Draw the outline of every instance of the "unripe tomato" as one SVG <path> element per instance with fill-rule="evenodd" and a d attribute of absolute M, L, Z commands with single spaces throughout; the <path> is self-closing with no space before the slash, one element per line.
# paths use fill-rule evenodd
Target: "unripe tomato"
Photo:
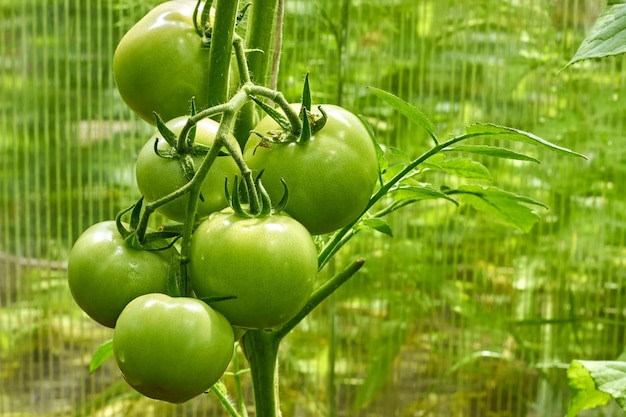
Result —
<path fill-rule="evenodd" d="M 166 292 L 171 258 L 174 253 L 174 249 L 151 251 L 136 249 L 127 245 L 118 231 L 114 221 L 106 221 L 95 224 L 82 233 L 71 249 L 68 260 L 68 282 L 71 293 L 75 301 L 92 319 L 105 326 L 113 328 L 123 308 L 134 298 L 147 293 Z"/>
<path fill-rule="evenodd" d="M 262 139 L 256 134 L 251 134 L 245 147 L 244 156 L 251 169 L 264 170 L 263 183 L 274 201 L 279 201 L 284 192 L 281 177 L 289 188 L 289 198 L 285 211 L 301 223 L 314 235 L 328 233 L 344 227 L 359 216 L 365 208 L 373 191 L 378 175 L 378 160 L 374 144 L 366 129 L 358 117 L 343 108 L 333 105 L 321 105 L 328 116 L 327 124 L 306 142 L 273 142 L 267 147 L 259 146 Z M 269 116 L 265 116 L 253 130 L 263 135 L 273 131 L 280 131 L 280 126 Z M 293 105 L 298 112 L 301 105 Z"/>
<path fill-rule="evenodd" d="M 237 298 L 212 302 L 211 306 L 222 313 L 236 327 L 262 329 L 278 328 L 293 317 L 305 305 L 312 291 L 317 271 L 317 254 L 316 247 L 308 231 L 294 219 L 283 215 L 271 215 L 267 217 L 245 218 L 231 212 L 225 211 L 210 216 L 199 225 L 192 237 L 189 270 L 191 286 L 199 298 L 232 297 Z"/>
<path fill-rule="evenodd" d="M 163 153 L 172 149 L 161 135 L 157 132 L 150 138 L 139 152 L 136 163 L 136 179 L 139 190 L 147 202 L 152 202 L 175 191 L 187 183 L 187 179 L 178 159 L 167 159 L 156 154 L 154 148 L 155 142 L 158 138 L 158 150 Z M 234 176 L 240 171 L 231 156 L 218 156 L 211 168 L 201 187 L 202 199 L 198 203 L 197 218 L 202 218 L 213 212 L 218 211 L 228 206 L 225 196 L 224 187 L 226 177 L 232 183 Z M 207 146 L 212 146 L 219 124 L 211 119 L 202 119 L 196 126 L 195 143 Z M 181 222 L 185 220 L 187 203 L 189 199 L 186 195 L 157 208 L 158 212 L 173 220 Z M 178 135 L 186 123 L 187 117 L 183 116 L 174 119 L 166 123 L 169 129 Z M 196 168 L 201 164 L 203 156 L 194 156 L 193 160 Z"/>
<path fill-rule="evenodd" d="M 158 112 L 164 121 L 183 115 L 189 114 L 190 100 L 194 97 L 197 108 L 206 108 L 210 94 L 208 79 L 209 48 L 204 45 L 194 26 L 193 13 L 197 2 L 193 0 L 166 1 L 153 9 L 127 31 L 119 43 L 115 51 L 113 61 L 113 73 L 116 84 L 122 98 L 131 109 L 149 123 L 155 124 L 154 112 Z M 237 84 L 236 63 L 232 60 L 229 81 L 231 91 Z"/>
<path fill-rule="evenodd" d="M 223 374 L 232 358 L 234 347 L 233 328 L 223 316 L 201 301 L 193 298 L 178 297 L 174 298 L 161 294 L 147 294 L 134 300 L 126 306 L 119 318 L 113 334 L 113 351 L 120 370 L 124 378 L 135 390 L 148 397 L 173 403 L 181 403 L 187 401 L 209 389 Z"/>

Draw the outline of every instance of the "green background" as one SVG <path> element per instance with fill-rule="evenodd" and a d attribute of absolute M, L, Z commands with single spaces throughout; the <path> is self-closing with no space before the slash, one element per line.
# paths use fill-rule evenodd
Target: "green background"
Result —
<path fill-rule="evenodd" d="M 330 268 L 340 268 L 358 255 L 368 260 L 358 276 L 312 314 L 285 342 L 281 354 L 283 416 L 564 416 L 569 400 L 565 370 L 572 359 L 616 359 L 623 353 L 626 325 L 624 313 L 626 251 L 624 121 L 626 117 L 624 57 L 585 61 L 563 70 L 606 2 L 590 0 L 285 0 L 285 28 L 279 87 L 293 102 L 299 98 L 304 74 L 309 73 L 314 102 L 337 103 L 370 119 L 382 144 L 399 147 L 414 158 L 429 147 L 428 136 L 368 92 L 367 85 L 389 90 L 422 109 L 442 139 L 479 120 L 526 130 L 588 156 L 586 161 L 530 148 L 542 164 L 481 159 L 491 170 L 494 185 L 543 201 L 551 209 L 538 211 L 542 220 L 526 235 L 465 207 L 443 202 L 424 202 L 392 215 L 393 238 L 364 231 L 338 254 Z M 112 334 L 85 317 L 71 300 L 65 278 L 65 259 L 74 239 L 93 222 L 109 219 L 139 198 L 133 175 L 135 155 L 154 130 L 127 109 L 116 91 L 110 69 L 114 48 L 125 31 L 158 1 L 0 0 L 0 310 L 0 415 L 23 416 L 185 416 L 226 415 L 211 394 L 177 407 L 138 397 L 121 379 L 111 362 L 90 376 L 87 369 L 92 352 Z M 584 415 L 624 415 L 612 405 Z M 438 175 L 431 181 L 458 181 Z"/>

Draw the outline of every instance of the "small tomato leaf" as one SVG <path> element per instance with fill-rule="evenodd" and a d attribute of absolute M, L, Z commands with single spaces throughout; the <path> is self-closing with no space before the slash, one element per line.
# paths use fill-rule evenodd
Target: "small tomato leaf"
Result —
<path fill-rule="evenodd" d="M 593 376 L 591 371 L 588 366 L 595 368 L 598 373 L 597 365 L 591 366 L 591 361 L 572 361 L 567 371 L 568 382 L 572 396 L 569 408 L 566 417 L 576 417 L 581 411 L 605 405 L 611 400 L 612 396 L 608 393 L 603 391 Z M 622 371 L 620 380 L 626 375 Z M 625 363 L 619 362 L 623 368 Z"/>
<path fill-rule="evenodd" d="M 396 161 L 398 161 L 405 164 L 406 165 L 410 163 L 411 159 L 409 155 L 403 150 L 395 147 L 389 147 L 388 149 L 387 147 L 390 157 L 392 158 Z"/>
<path fill-rule="evenodd" d="M 384 234 L 388 236 L 393 237 L 393 233 L 391 227 L 387 222 L 382 219 L 378 218 L 366 218 L 361 220 L 360 225 L 366 228 L 374 230 Z"/>
<path fill-rule="evenodd" d="M 458 206 L 459 204 L 457 201 L 443 192 L 437 190 L 429 186 L 422 185 L 420 186 L 401 186 L 393 190 L 393 196 L 397 201 L 404 200 L 411 200 L 416 201 L 432 199 L 444 199 L 449 201 Z"/>
<path fill-rule="evenodd" d="M 92 356 L 89 367 L 89 372 L 92 373 L 96 371 L 103 363 L 113 355 L 113 347 L 112 340 L 108 340 L 99 346 Z"/>
<path fill-rule="evenodd" d="M 436 163 L 437 164 L 424 163 L 423 166 L 428 167 L 446 172 L 446 173 L 455 175 L 466 178 L 491 180 L 491 175 L 488 169 L 481 163 L 468 158 L 454 158 L 456 159 L 443 160 Z"/>
<path fill-rule="evenodd" d="M 577 62 L 588 59 L 599 58 L 621 54 L 626 52 L 626 5 L 622 2 L 614 2 L 614 4 L 609 3 L 595 22 L 590 32 L 582 42 L 574 56 L 566 66 L 567 67 Z"/>
<path fill-rule="evenodd" d="M 460 145 L 444 149 L 445 152 L 465 152 L 484 155 L 487 156 L 505 159 L 509 159 L 539 163 L 541 162 L 535 158 L 516 152 L 506 148 L 486 145 Z"/>
<path fill-rule="evenodd" d="M 587 159 L 584 155 L 563 147 L 559 146 L 531 133 L 508 127 L 493 124 L 483 123 L 477 123 L 466 127 L 467 137 L 489 136 L 500 139 L 528 143 L 535 145 L 541 145 L 551 149 L 557 152 L 569 155 L 581 157 Z"/>
<path fill-rule="evenodd" d="M 426 116 L 423 112 L 416 107 L 396 96 L 383 90 L 373 87 L 368 87 L 369 90 L 411 121 L 423 127 L 428 132 L 431 137 L 435 138 L 435 129 L 433 124 Z"/>
<path fill-rule="evenodd" d="M 497 219 L 526 233 L 530 231 L 534 224 L 539 220 L 539 216 L 525 204 L 530 204 L 542 206 L 542 204 L 527 197 L 520 196 L 500 189 L 496 187 L 486 187 L 475 185 L 463 185 L 456 190 L 452 190 L 447 193 L 451 195 L 455 194 L 457 195 L 477 210 L 482 212 L 494 219 Z"/>

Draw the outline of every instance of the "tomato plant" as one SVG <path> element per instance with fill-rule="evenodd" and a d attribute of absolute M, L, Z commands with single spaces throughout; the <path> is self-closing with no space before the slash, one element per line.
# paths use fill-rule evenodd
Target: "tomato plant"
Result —
<path fill-rule="evenodd" d="M 248 218 L 232 212 L 227 211 L 214 214 L 200 224 L 194 233 L 191 242 L 189 273 L 192 287 L 197 296 L 202 298 L 236 297 L 209 303 L 219 311 L 235 326 L 246 328 L 267 329 L 279 327 L 294 316 L 304 305 L 311 293 L 317 273 L 317 252 L 316 247 L 308 231 L 294 219 L 283 215 L 272 215 L 253 218 Z"/>
<path fill-rule="evenodd" d="M 347 110 L 335 105 L 321 105 L 327 116 L 326 124 L 306 141 L 277 137 L 275 132 L 281 132 L 281 127 L 269 114 L 257 124 L 254 131 L 263 136 L 274 135 L 275 140 L 263 143 L 264 139 L 255 133 L 251 135 L 245 147 L 244 156 L 251 169 L 264 170 L 264 184 L 273 199 L 279 198 L 283 190 L 282 178 L 289 188 L 289 199 L 285 211 L 304 225 L 313 235 L 329 233 L 345 226 L 359 217 L 362 213 L 371 195 L 378 177 L 378 162 L 375 146 L 368 132 L 358 117 Z M 294 106 L 297 111 L 300 106 Z"/>
<path fill-rule="evenodd" d="M 124 378 L 135 390 L 149 397 L 174 403 L 182 403 L 206 391 L 222 376 L 228 365 L 233 353 L 234 343 L 233 328 L 223 316 L 204 303 L 196 299 L 183 297 L 172 297 L 162 294 L 147 294 L 137 298 L 128 304 L 120 316 L 113 335 L 113 349 L 117 363 Z"/>
<path fill-rule="evenodd" d="M 181 163 L 181 157 L 158 132 L 150 138 L 139 152 L 136 163 L 136 179 L 139 190 L 147 202 L 155 201 L 175 191 L 187 183 L 188 179 Z M 214 163 L 209 174 L 204 180 L 201 188 L 202 198 L 198 203 L 197 218 L 205 217 L 211 213 L 225 208 L 228 204 L 225 199 L 224 188 L 225 179 L 230 178 L 231 182 L 234 176 L 239 170 L 233 159 L 228 156 L 220 156 Z M 212 146 L 219 124 L 211 119 L 202 119 L 195 127 L 195 143 L 209 147 Z M 162 214 L 173 220 L 181 222 L 185 219 L 189 196 L 185 195 L 157 208 Z M 183 116 L 171 120 L 165 124 L 174 133 L 179 134 L 186 122 L 187 118 Z M 201 154 L 192 157 L 194 166 L 199 166 L 203 158 Z"/>
<path fill-rule="evenodd" d="M 119 43 L 114 53 L 113 64 L 114 79 L 121 96 L 129 107 L 140 116 L 151 124 L 155 123 L 153 112 L 157 112 L 165 121 L 190 113 L 190 99 L 194 98 L 199 107 L 207 107 L 210 90 L 208 79 L 209 49 L 196 29 L 193 18 L 197 2 L 193 0 L 166 1 L 153 9 L 127 31 Z M 235 66 L 233 66 L 230 81 L 235 88 L 238 80 Z"/>
<path fill-rule="evenodd" d="M 75 301 L 92 319 L 107 327 L 114 327 L 118 317 L 124 307 L 135 298 L 146 293 L 166 292 L 171 260 L 175 249 L 149 251 L 131 247 L 120 234 L 114 221 L 105 221 L 93 225 L 81 234 L 71 249 L 68 260 L 68 280 L 70 290 Z"/>
<path fill-rule="evenodd" d="M 565 154 L 576 154 L 526 132 L 491 124 L 471 124 L 463 134 L 440 141 L 430 120 L 411 104 L 374 87 L 370 91 L 427 132 L 434 144 L 415 159 L 397 150 L 398 160 L 388 161 L 368 129 L 359 118 L 344 108 L 329 104 L 312 107 L 307 76 L 300 105 L 290 104 L 281 92 L 264 86 L 271 64 L 280 62 L 270 52 L 282 38 L 274 35 L 279 0 L 252 1 L 245 41 L 234 30 L 244 11 L 237 11 L 238 2 L 217 1 L 213 27 L 196 28 L 193 0 L 162 3 L 136 24 L 121 41 L 114 56 L 114 74 L 121 95 L 130 107 L 151 123 L 153 110 L 167 120 L 186 114 L 190 98 L 195 95 L 200 108 L 188 117 L 169 122 L 169 131 L 157 122 L 160 133 L 152 137 L 138 155 L 136 171 L 138 185 L 148 204 L 136 204 L 131 219 L 133 241 L 145 246 L 152 212 L 158 210 L 182 224 L 165 224 L 154 238 L 166 238 L 177 246 L 174 278 L 166 281 L 174 297 L 154 294 L 119 297 L 129 288 L 142 287 L 135 279 L 145 273 L 165 285 L 166 252 L 136 251 L 109 237 L 105 244 L 94 238 L 76 244 L 70 255 L 70 285 L 77 301 L 88 312 L 115 310 L 113 350 L 122 374 L 132 387 L 149 397 L 181 403 L 207 390 L 222 375 L 233 353 L 233 326 L 237 328 L 250 367 L 257 417 L 280 416 L 276 366 L 280 343 L 291 330 L 362 267 L 365 261 L 358 258 L 314 287 L 318 271 L 356 234 L 367 227 L 391 235 L 391 226 L 382 218 L 402 207 L 427 199 L 440 199 L 457 204 L 466 203 L 527 232 L 538 218 L 529 206 L 542 204 L 483 183 L 491 179 L 485 166 L 468 158 L 445 159 L 449 151 L 527 161 L 536 159 L 505 148 L 487 145 L 454 146 L 463 141 L 490 138 L 543 145 Z M 428 171 L 439 171 L 481 183 L 435 187 L 420 181 Z M 242 187 L 235 186 L 230 201 L 232 209 L 208 214 L 226 205 L 224 178 L 240 172 Z M 241 83 L 235 94 L 228 94 L 226 83 L 233 50 Z M 244 400 L 239 401 L 240 415 L 227 398 L 214 390 L 231 416 L 246 415 Z M 269 114 L 250 131 L 256 119 L 254 103 Z M 196 143 L 205 145 L 203 153 L 188 145 L 193 133 Z M 220 88 L 209 96 L 208 79 Z M 272 207 L 269 200 L 282 202 Z M 110 302 L 123 298 L 119 305 Z M 314 111 L 300 112 L 300 107 Z"/>

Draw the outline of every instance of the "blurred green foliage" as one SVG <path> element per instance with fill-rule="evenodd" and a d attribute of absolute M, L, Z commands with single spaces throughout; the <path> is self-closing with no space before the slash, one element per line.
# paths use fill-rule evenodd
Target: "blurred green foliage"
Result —
<path fill-rule="evenodd" d="M 442 138 L 475 121 L 493 122 L 529 131 L 588 156 L 587 162 L 536 151 L 542 165 L 503 160 L 485 160 L 496 185 L 547 203 L 549 211 L 539 210 L 542 219 L 527 236 L 496 223 L 465 206 L 458 208 L 445 201 L 424 201 L 391 217 L 394 238 L 366 231 L 341 252 L 329 268 L 339 267 L 359 255 L 368 261 L 357 277 L 311 315 L 287 340 L 283 349 L 282 380 L 283 414 L 293 416 L 561 416 L 570 400 L 564 367 L 574 358 L 611 359 L 621 355 L 626 337 L 624 316 L 626 247 L 625 195 L 626 155 L 622 145 L 625 114 L 623 57 L 584 62 L 564 70 L 604 2 L 567 0 L 285 0 L 285 28 L 279 87 L 291 101 L 298 100 L 304 75 L 309 71 L 314 102 L 337 103 L 369 117 L 382 144 L 401 148 L 412 157 L 426 149 L 428 136 L 368 94 L 367 85 L 388 90 L 423 109 Z M 133 396 L 111 367 L 90 377 L 85 372 L 91 351 L 108 336 L 76 311 L 65 286 L 62 262 L 72 241 L 91 223 L 111 217 L 138 197 L 132 173 L 134 156 L 152 130 L 130 112 L 116 93 L 111 72 L 111 56 L 124 31 L 157 1 L 4 1 L 0 1 L 2 42 L 0 49 L 0 228 L 0 254 L 11 254 L 0 258 L 0 355 L 3 383 L 0 392 L 0 411 L 66 415 L 105 415 L 114 411 L 127 415 L 214 415 L 217 406 L 210 396 L 176 409 Z M 425 181 L 453 180 L 435 172 Z"/>

